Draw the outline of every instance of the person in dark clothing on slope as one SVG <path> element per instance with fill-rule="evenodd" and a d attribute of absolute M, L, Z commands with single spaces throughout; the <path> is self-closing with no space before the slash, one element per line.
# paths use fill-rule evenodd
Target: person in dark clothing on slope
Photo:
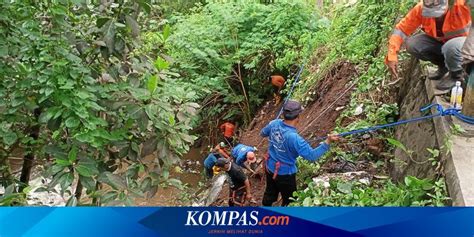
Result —
<path fill-rule="evenodd" d="M 241 206 L 245 205 L 246 201 L 251 201 L 252 199 L 251 188 L 250 183 L 247 177 L 243 171 L 241 167 L 233 163 L 229 160 L 222 158 L 217 160 L 215 165 L 226 172 L 230 179 L 229 202 L 228 201 L 229 206 L 237 206 L 235 205 Z"/>

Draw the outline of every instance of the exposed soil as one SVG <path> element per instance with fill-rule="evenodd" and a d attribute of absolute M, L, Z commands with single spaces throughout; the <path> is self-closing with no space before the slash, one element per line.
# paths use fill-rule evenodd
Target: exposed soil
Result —
<path fill-rule="evenodd" d="M 369 133 L 357 138 L 352 138 L 350 141 L 346 140 L 339 145 L 340 148 L 345 151 L 354 154 L 362 154 L 366 153 L 370 154 L 372 158 L 370 159 L 365 155 L 359 155 L 358 160 L 356 161 L 348 161 L 341 157 L 335 157 L 331 160 L 322 165 L 320 172 L 329 173 L 339 173 L 359 171 L 364 171 L 372 175 L 376 175 L 378 170 L 372 163 L 376 161 L 381 161 L 386 162 L 385 155 L 383 151 L 385 147 L 383 140 L 373 137 Z"/>
<path fill-rule="evenodd" d="M 308 139 L 315 136 L 323 136 L 329 133 L 335 128 L 337 119 L 343 111 L 343 109 L 350 101 L 352 85 L 351 81 L 357 74 L 356 68 L 351 64 L 347 62 L 340 62 L 333 67 L 314 87 L 314 91 L 310 92 L 312 103 L 311 101 L 300 117 L 299 125 L 297 127 L 298 131 L 302 131 L 302 136 Z M 280 110 L 282 104 L 276 105 L 274 101 L 268 101 L 256 114 L 254 119 L 248 129 L 242 133 L 240 140 L 241 143 L 257 147 L 257 156 L 261 159 L 268 147 L 267 140 L 260 137 L 260 130 L 274 119 Z M 366 166 L 365 161 L 358 164 L 335 159 L 326 164 L 324 169 L 328 172 L 354 171 L 362 169 Z M 253 194 L 256 204 L 251 205 L 261 205 L 263 195 L 265 187 L 265 181 L 260 177 L 250 177 Z M 228 198 L 228 187 L 225 186 L 220 196 L 213 206 L 226 206 Z M 313 139 L 313 145 L 319 142 Z"/>
<path fill-rule="evenodd" d="M 301 135 L 310 141 L 314 147 L 319 141 L 311 138 L 324 136 L 332 131 L 336 126 L 336 121 L 344 110 L 350 100 L 353 87 L 352 79 L 357 77 L 357 71 L 353 64 L 346 62 L 340 62 L 333 67 L 313 88 L 312 92 L 308 93 L 311 97 L 311 99 L 301 116 L 297 128 Z M 247 129 L 241 132 L 240 142 L 249 145 L 257 147 L 257 157 L 260 162 L 268 147 L 267 140 L 260 137 L 260 130 L 276 117 L 281 108 L 282 104 L 275 105 L 275 101 L 268 101 L 256 114 L 253 121 Z M 324 163 L 318 174 L 322 177 L 341 174 L 349 172 L 357 172 L 362 171 L 372 177 L 377 171 L 371 161 L 363 158 L 354 162 L 348 161 L 341 157 L 334 157 Z M 374 157 L 378 157 L 383 149 L 383 142 L 380 141 L 368 135 L 366 137 L 358 139 L 352 143 L 346 141 L 339 146 L 343 149 L 355 153 L 359 153 L 366 152 L 371 153 Z M 156 197 L 151 200 L 140 203 L 140 205 L 190 205 L 177 200 L 181 191 L 175 188 L 171 187 L 158 193 Z M 249 204 L 252 206 L 260 206 L 262 200 L 265 187 L 265 182 L 261 165 L 257 171 L 261 171 L 254 177 L 249 175 L 252 188 L 252 192 L 255 203 Z M 228 206 L 228 201 L 229 189 L 227 184 L 225 184 L 217 200 L 210 206 Z M 193 184 L 199 178 L 197 175 L 183 182 Z M 202 155 L 195 154 L 191 160 L 200 160 Z M 346 123 L 351 122 L 346 119 L 341 123 Z M 176 174 L 171 176 L 182 177 Z M 171 202 L 168 200 L 175 200 Z"/>
<path fill-rule="evenodd" d="M 299 124 L 296 128 L 300 131 L 304 130 L 303 137 L 314 136 L 323 136 L 331 132 L 336 126 L 335 122 L 342 112 L 340 108 L 347 105 L 350 101 L 351 92 L 350 89 L 351 84 L 350 82 L 357 73 L 356 68 L 351 64 L 347 62 L 341 62 L 333 67 L 316 85 L 314 91 L 309 93 L 312 97 L 312 101 L 301 115 Z M 255 146 L 261 151 L 267 150 L 267 144 L 260 136 L 260 132 L 270 121 L 274 120 L 281 108 L 282 104 L 275 105 L 273 101 L 268 101 L 256 115 L 251 125 L 241 136 L 240 141 L 245 144 Z M 332 103 L 332 107 L 328 108 Z"/>
<path fill-rule="evenodd" d="M 350 83 L 353 78 L 358 74 L 355 66 L 347 62 L 341 62 L 333 67 L 317 85 L 315 90 L 313 92 L 312 100 L 314 101 L 305 111 L 302 115 L 298 130 L 303 131 L 302 136 L 304 137 L 317 136 L 323 136 L 328 134 L 335 128 L 337 119 L 343 111 L 343 109 L 350 101 L 353 83 Z"/>

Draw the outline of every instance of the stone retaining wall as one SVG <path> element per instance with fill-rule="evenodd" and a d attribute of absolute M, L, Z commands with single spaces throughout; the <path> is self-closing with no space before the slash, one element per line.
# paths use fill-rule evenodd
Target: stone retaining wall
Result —
<path fill-rule="evenodd" d="M 396 149 L 394 153 L 395 158 L 390 171 L 393 178 L 400 181 L 407 175 L 412 175 L 421 178 L 434 178 L 439 173 L 429 160 L 431 156 L 427 149 L 436 149 L 441 150 L 441 157 L 438 158 L 441 162 L 442 167 L 441 172 L 445 175 L 448 191 L 454 206 L 474 206 L 474 127 L 463 123 L 454 118 L 449 117 L 435 118 L 435 119 L 396 127 L 395 138 L 404 144 L 411 155 L 399 148 Z M 419 65 L 416 61 L 412 61 L 407 66 L 402 80 L 400 83 L 399 102 L 400 108 L 400 119 L 410 118 L 420 116 L 419 108 L 432 103 L 438 103 L 446 107 L 450 106 L 442 96 L 438 96 L 439 92 L 434 89 L 437 82 L 426 80 Z M 459 135 L 452 135 L 452 128 L 454 124 L 460 125 L 466 132 Z M 449 152 L 441 148 L 447 144 L 452 144 Z"/>

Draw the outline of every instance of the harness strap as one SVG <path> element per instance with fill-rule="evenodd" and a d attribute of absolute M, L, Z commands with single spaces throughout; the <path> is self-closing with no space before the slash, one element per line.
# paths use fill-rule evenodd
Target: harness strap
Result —
<path fill-rule="evenodd" d="M 290 166 L 290 165 L 280 161 L 276 161 L 275 165 L 275 169 L 272 176 L 273 180 L 277 180 L 276 179 L 278 175 L 279 170 L 282 165 L 285 165 Z M 265 161 L 264 164 L 264 169 L 268 172 L 270 173 L 270 169 L 269 171 L 267 163 L 270 159 L 270 157 L 268 151 L 264 156 Z"/>
<path fill-rule="evenodd" d="M 277 161 L 275 165 L 275 170 L 273 171 L 275 171 L 272 178 L 275 180 L 276 180 L 281 164 L 280 161 Z"/>

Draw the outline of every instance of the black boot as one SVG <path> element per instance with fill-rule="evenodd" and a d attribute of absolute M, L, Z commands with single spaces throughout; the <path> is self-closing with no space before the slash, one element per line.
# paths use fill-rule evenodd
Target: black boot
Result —
<path fill-rule="evenodd" d="M 440 81 L 436 87 L 436 89 L 440 90 L 441 91 L 448 91 L 448 93 L 451 88 L 455 86 L 456 81 L 463 81 L 463 72 L 461 69 L 460 71 L 452 72 L 450 72 L 450 76 L 447 78 Z"/>
<path fill-rule="evenodd" d="M 438 70 L 432 75 L 431 75 L 427 78 L 430 80 L 439 80 L 443 78 L 448 72 L 448 68 L 447 70 L 446 66 L 442 65 L 443 66 L 438 66 Z"/>

